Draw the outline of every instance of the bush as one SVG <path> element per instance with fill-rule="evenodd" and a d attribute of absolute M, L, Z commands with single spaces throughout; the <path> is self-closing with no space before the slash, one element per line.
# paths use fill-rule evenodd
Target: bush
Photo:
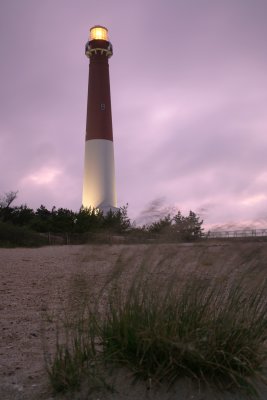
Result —
<path fill-rule="evenodd" d="M 39 246 L 47 244 L 47 239 L 41 236 L 35 232 L 30 230 L 29 228 L 25 227 L 16 226 L 11 223 L 5 223 L 0 221 L 0 247 L 8 247 L 21 246 L 32 247 Z"/>
<path fill-rule="evenodd" d="M 187 217 L 183 216 L 180 211 L 173 217 L 173 221 L 174 225 L 173 226 L 175 233 L 180 240 L 185 241 L 190 241 L 195 240 L 201 238 L 203 230 L 202 226 L 203 222 L 193 211 L 190 211 Z"/>
<path fill-rule="evenodd" d="M 149 225 L 143 227 L 143 229 L 150 233 L 154 233 L 160 235 L 162 239 L 172 241 L 191 241 L 199 239 L 202 237 L 203 228 L 202 227 L 203 221 L 192 211 L 189 212 L 188 216 L 183 216 L 179 210 L 173 217 L 169 214 L 152 223 Z"/>

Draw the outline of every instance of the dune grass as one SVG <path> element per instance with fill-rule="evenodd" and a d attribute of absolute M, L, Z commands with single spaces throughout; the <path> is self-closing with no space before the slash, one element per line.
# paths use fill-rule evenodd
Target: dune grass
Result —
<path fill-rule="evenodd" d="M 266 351 L 263 346 L 266 335 L 266 311 L 265 300 L 262 292 L 252 294 L 248 297 L 242 292 L 242 288 L 234 285 L 227 294 L 223 293 L 220 288 L 203 288 L 195 282 L 186 285 L 179 294 L 175 289 L 163 285 L 158 287 L 150 284 L 135 285 L 124 299 L 117 292 L 110 297 L 109 308 L 102 325 L 102 337 L 105 358 L 127 365 L 141 378 L 167 382 L 173 384 L 180 376 L 187 376 L 212 383 L 222 389 L 226 387 L 238 387 L 252 393 L 255 391 L 249 379 L 262 369 L 263 362 L 266 357 Z"/>
<path fill-rule="evenodd" d="M 258 396 L 254 382 L 263 375 L 267 353 L 265 344 L 267 329 L 267 306 L 265 298 L 265 282 L 260 288 L 251 290 L 238 279 L 231 278 L 223 284 L 217 281 L 206 283 L 199 279 L 190 278 L 185 282 L 170 274 L 163 278 L 150 272 L 145 260 L 139 270 L 126 280 L 122 279 L 123 263 L 119 263 L 99 293 L 92 298 L 64 325 L 66 339 L 61 345 L 57 340 L 57 348 L 53 359 L 48 367 L 48 371 L 51 383 L 55 391 L 78 390 L 85 377 L 94 385 L 100 383 L 105 384 L 103 366 L 127 366 L 137 379 L 150 380 L 157 382 L 165 382 L 169 385 L 176 383 L 178 379 L 185 376 L 223 390 L 239 389 L 250 395 Z"/>

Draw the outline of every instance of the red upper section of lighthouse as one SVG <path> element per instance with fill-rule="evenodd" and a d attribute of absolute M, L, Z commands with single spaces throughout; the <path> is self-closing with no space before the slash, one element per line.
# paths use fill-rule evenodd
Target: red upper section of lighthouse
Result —
<path fill-rule="evenodd" d="M 97 139 L 103 139 L 113 141 L 112 123 L 111 104 L 108 58 L 112 55 L 112 46 L 110 42 L 102 38 L 100 39 L 93 39 L 86 44 L 86 55 L 90 58 L 88 91 L 87 115 L 86 130 L 86 140 Z M 99 26 L 91 28 L 91 34 L 93 29 L 99 28 Z M 107 31 L 106 28 L 100 27 Z M 96 33 L 100 36 L 100 33 Z"/>

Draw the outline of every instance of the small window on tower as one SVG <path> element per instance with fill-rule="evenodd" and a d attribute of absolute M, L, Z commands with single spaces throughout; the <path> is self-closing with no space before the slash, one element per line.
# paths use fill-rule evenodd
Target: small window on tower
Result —
<path fill-rule="evenodd" d="M 100 105 L 101 111 L 103 111 L 105 110 L 105 103 L 101 103 L 101 107 Z"/>

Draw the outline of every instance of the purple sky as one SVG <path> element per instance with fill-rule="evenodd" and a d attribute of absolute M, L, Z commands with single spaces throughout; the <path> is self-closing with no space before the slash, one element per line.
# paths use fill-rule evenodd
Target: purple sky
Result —
<path fill-rule="evenodd" d="M 175 207 L 185 213 L 190 209 L 200 212 L 207 224 L 267 227 L 267 1 L 263 0 L 106 0 L 98 1 L 82 0 L 0 0 L 0 39 L 1 43 L 0 84 L 0 195 L 11 190 L 19 190 L 17 204 L 25 203 L 35 208 L 42 204 L 77 209 L 81 206 L 88 72 L 88 60 L 83 53 L 90 27 L 98 23 L 107 26 L 115 54 L 110 60 L 110 70 L 118 205 L 129 203 L 129 215 L 138 221 L 144 220 L 149 213 Z"/>

